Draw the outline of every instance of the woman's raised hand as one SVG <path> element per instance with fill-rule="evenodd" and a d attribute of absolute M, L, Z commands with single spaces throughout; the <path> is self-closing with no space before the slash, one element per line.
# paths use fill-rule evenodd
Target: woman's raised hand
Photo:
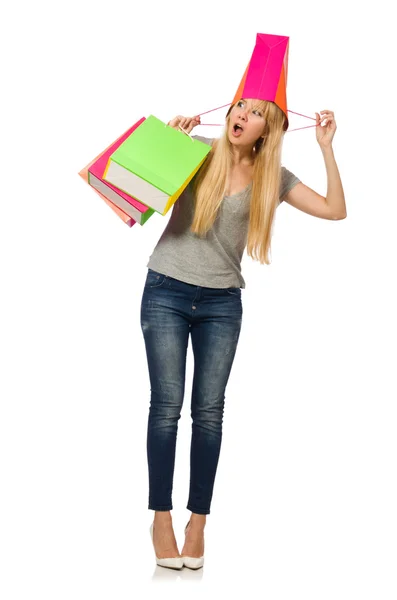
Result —
<path fill-rule="evenodd" d="M 182 130 L 186 133 L 191 133 L 192 129 L 201 123 L 200 116 L 188 117 L 184 117 L 179 115 L 169 121 L 168 126 L 178 130 Z"/>
<path fill-rule="evenodd" d="M 320 147 L 324 148 L 332 145 L 332 141 L 335 134 L 337 128 L 333 111 L 328 110 L 324 110 L 319 113 L 315 112 L 316 118 L 316 137 Z"/>

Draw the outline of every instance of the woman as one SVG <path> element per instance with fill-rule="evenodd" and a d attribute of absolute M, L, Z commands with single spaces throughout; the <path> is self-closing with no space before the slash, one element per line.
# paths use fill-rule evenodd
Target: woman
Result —
<path fill-rule="evenodd" d="M 241 272 L 241 259 L 245 247 L 252 258 L 268 264 L 272 225 L 277 206 L 282 200 L 307 213 L 324 219 L 342 219 L 346 217 L 344 194 L 332 148 L 332 140 L 337 127 L 332 110 L 316 113 L 316 136 L 324 157 L 328 181 L 326 198 L 308 187 L 281 165 L 281 152 L 286 123 L 286 115 L 274 102 L 240 98 L 228 111 L 223 137 L 215 140 L 195 137 L 212 145 L 209 155 L 194 179 L 175 204 L 169 221 L 147 265 L 149 269 L 142 298 L 141 323 L 146 348 L 151 387 L 151 401 L 148 423 L 147 446 L 149 477 L 149 509 L 155 511 L 151 532 L 157 564 L 173 568 L 200 568 L 204 560 L 204 529 L 210 508 L 221 444 L 225 390 L 237 348 L 242 318 L 241 288 L 246 287 Z M 194 372 L 191 404 L 192 430 L 190 462 L 190 487 L 187 508 L 192 514 L 185 530 L 185 543 L 179 554 L 172 524 L 172 489 L 178 421 L 184 397 L 186 355 L 190 333 L 194 357 Z M 168 125 L 188 134 L 200 123 L 200 119 L 177 116 Z"/>

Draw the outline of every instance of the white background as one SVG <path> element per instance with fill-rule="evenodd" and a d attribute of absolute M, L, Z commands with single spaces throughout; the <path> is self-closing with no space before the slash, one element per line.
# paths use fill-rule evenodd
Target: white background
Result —
<path fill-rule="evenodd" d="M 360 3 L 267 2 L 103 2 L 82 0 L 78 3 L 20 3 L 3 13 L 1 28 L 2 75 L 1 114 L 1 295 L 0 550 L 2 599 L 105 599 L 238 596 L 276 600 L 396 599 L 396 453 L 396 275 L 395 94 L 392 90 L 394 35 L 385 0 L 366 8 Z M 150 388 L 139 314 L 147 261 L 169 217 L 155 214 L 144 227 L 128 228 L 78 175 L 79 170 L 141 117 L 153 114 L 166 121 L 177 114 L 192 115 L 230 102 L 253 50 L 256 32 L 290 35 L 288 107 L 312 117 L 317 110 L 334 110 L 337 124 L 334 148 L 346 195 L 348 219 L 333 222 L 311 217 L 284 203 L 277 213 L 270 266 L 260 265 L 244 255 L 243 328 L 227 390 L 223 443 L 211 511 L 206 528 L 206 563 L 203 570 L 175 572 L 156 567 L 148 530 L 153 513 L 147 510 L 146 430 Z M 327 174 L 313 128 L 286 134 L 282 162 L 305 183 L 325 195 Z M 190 400 L 193 360 L 189 344 L 185 403 L 179 428 L 174 490 L 174 526 L 181 550 L 187 518 Z M 207 123 L 222 123 L 222 111 L 204 116 Z M 195 133 L 213 136 L 215 128 L 200 128 Z M 297 117 L 292 126 L 305 126 L 312 122 Z"/>

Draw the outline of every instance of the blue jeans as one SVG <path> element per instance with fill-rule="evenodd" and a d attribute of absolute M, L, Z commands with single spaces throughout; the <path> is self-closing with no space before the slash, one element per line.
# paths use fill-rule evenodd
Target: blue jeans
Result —
<path fill-rule="evenodd" d="M 149 477 L 149 509 L 157 511 L 168 511 L 172 509 L 172 495 L 177 432 L 184 396 L 187 348 L 190 333 L 194 359 L 194 372 L 191 403 L 192 428 L 190 458 L 190 484 L 187 509 L 197 514 L 209 514 L 221 444 L 225 391 L 237 347 L 242 319 L 241 288 L 210 288 L 189 284 L 149 269 L 142 297 L 141 312 L 141 326 L 145 341 L 151 390 L 147 435 L 147 453 Z"/>

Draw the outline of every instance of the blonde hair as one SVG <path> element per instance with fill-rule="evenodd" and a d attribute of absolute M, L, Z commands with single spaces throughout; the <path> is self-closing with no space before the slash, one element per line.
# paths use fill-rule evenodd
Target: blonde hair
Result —
<path fill-rule="evenodd" d="M 254 162 L 247 245 L 247 252 L 250 257 L 263 263 L 270 264 L 268 256 L 271 244 L 272 230 L 275 213 L 279 200 L 279 194 L 281 175 L 281 153 L 286 117 L 279 107 L 270 101 L 258 101 L 255 108 L 261 110 L 265 122 L 263 136 L 254 144 Z M 228 182 L 228 175 L 232 166 L 232 145 L 228 137 L 228 128 L 232 106 L 227 114 L 225 131 L 221 138 L 214 141 L 213 146 L 205 162 L 194 179 L 195 201 L 195 211 L 191 231 L 203 237 L 212 226 L 217 216 L 219 208 L 226 193 Z"/>

